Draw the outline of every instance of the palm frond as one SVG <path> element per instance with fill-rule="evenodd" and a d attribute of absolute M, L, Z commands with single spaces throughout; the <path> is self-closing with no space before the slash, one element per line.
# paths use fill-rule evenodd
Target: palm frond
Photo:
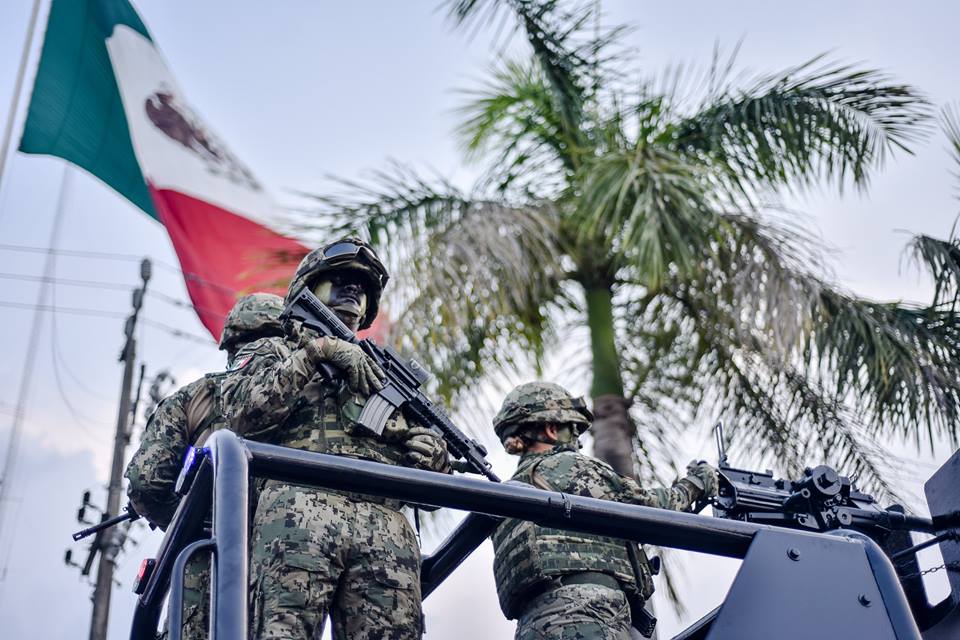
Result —
<path fill-rule="evenodd" d="M 559 307 L 566 303 L 560 287 L 564 274 L 559 265 L 554 222 L 548 210 L 513 209 L 487 202 L 478 203 L 454 223 L 434 231 L 411 258 L 401 277 L 406 281 L 415 283 L 415 290 L 397 318 L 398 335 L 403 335 L 401 346 L 416 353 L 426 354 L 442 384 L 441 392 L 450 397 L 492 370 L 521 368 L 540 361 L 555 337 L 553 322 Z"/>
<path fill-rule="evenodd" d="M 477 159 L 491 150 L 495 150 L 488 181 L 496 190 L 503 191 L 520 181 L 520 188 L 540 194 L 555 193 L 563 187 L 565 172 L 574 170 L 577 140 L 569 135 L 554 105 L 553 97 L 538 68 L 531 64 L 508 61 L 493 70 L 491 81 L 480 89 L 467 92 L 468 102 L 458 110 L 464 119 L 457 132 L 468 158 Z M 536 181 L 523 180 L 536 175 Z"/>
<path fill-rule="evenodd" d="M 331 236 L 358 234 L 375 243 L 389 237 L 419 237 L 427 230 L 438 227 L 458 218 L 471 202 L 468 197 L 442 178 L 424 178 L 412 168 L 393 162 L 387 169 L 374 172 L 369 180 L 361 181 L 333 178 L 334 191 L 326 194 L 299 193 L 309 204 L 300 211 L 308 216 L 300 221 L 299 229 L 304 233 L 317 234 L 321 240 Z"/>
<path fill-rule="evenodd" d="M 725 252 L 723 243 L 718 245 L 720 258 L 712 270 L 727 274 L 712 279 L 722 286 L 711 285 L 710 294 L 715 306 L 728 305 L 741 327 L 735 338 L 760 353 L 781 371 L 800 374 L 825 397 L 852 413 L 848 417 L 834 410 L 838 428 L 842 419 L 849 425 L 861 424 L 870 437 L 883 433 L 913 434 L 919 446 L 923 431 L 931 447 L 935 435 L 956 439 L 960 433 L 960 331 L 954 310 L 866 300 L 844 292 L 810 272 L 823 258 L 798 248 L 797 238 L 757 222 L 726 216 L 749 241 L 750 253 Z M 742 286 L 729 286 L 739 278 Z M 799 244 L 810 247 L 809 239 Z"/>
<path fill-rule="evenodd" d="M 954 172 L 954 176 L 960 184 L 960 114 L 956 105 L 948 105 L 942 109 L 940 121 L 941 128 L 947 138 L 949 145 L 949 149 L 955 165 Z M 960 185 L 958 185 L 958 197 L 960 197 Z"/>
<path fill-rule="evenodd" d="M 610 257 L 592 268 L 612 263 L 617 267 L 631 265 L 644 286 L 656 291 L 676 269 L 687 273 L 696 269 L 708 230 L 715 226 L 715 203 L 710 192 L 704 189 L 706 174 L 702 168 L 688 162 L 681 156 L 641 139 L 635 146 L 618 152 L 610 151 L 584 165 L 576 178 L 579 193 L 576 212 L 567 222 L 568 231 L 585 249 L 585 255 L 604 253 Z"/>
<path fill-rule="evenodd" d="M 812 459 L 822 459 L 859 476 L 867 488 L 889 497 L 893 492 L 883 473 L 887 455 L 873 443 L 881 434 L 911 435 L 919 446 L 945 436 L 956 442 L 960 429 L 960 330 L 952 310 L 870 302 L 841 292 L 809 273 L 809 265 L 820 263 L 815 252 L 809 253 L 809 241 L 790 229 L 772 227 L 750 216 L 722 214 L 720 227 L 700 271 L 675 278 L 657 292 L 642 288 L 624 291 L 621 343 L 624 355 L 624 374 L 638 424 L 653 430 L 653 445 L 644 448 L 653 464 L 669 452 L 658 452 L 656 442 L 663 430 L 685 431 L 670 418 L 711 410 L 735 422 L 733 431 L 750 434 L 744 453 L 763 457 L 788 473 L 795 473 Z"/>
<path fill-rule="evenodd" d="M 372 242 L 394 275 L 383 300 L 393 316 L 392 340 L 405 352 L 416 354 L 436 377 L 437 391 L 449 398 L 490 372 L 538 362 L 553 338 L 553 309 L 570 304 L 560 286 L 566 274 L 561 267 L 556 211 L 547 203 L 513 206 L 501 200 L 473 198 L 442 182 L 435 184 L 408 169 L 397 168 L 393 173 L 380 173 L 372 183 L 340 183 L 347 191 L 337 196 L 316 197 L 314 229 L 323 227 L 325 235 L 358 233 Z"/>
<path fill-rule="evenodd" d="M 956 225 L 948 240 L 943 240 L 926 235 L 917 235 L 910 242 L 907 249 L 912 255 L 917 264 L 926 269 L 934 279 L 935 289 L 932 305 L 936 307 L 948 307 L 955 311 L 960 303 L 960 236 L 955 235 Z"/>
<path fill-rule="evenodd" d="M 589 146 L 585 137 L 588 131 L 583 127 L 585 107 L 597 88 L 606 84 L 600 79 L 607 71 L 611 61 L 619 58 L 619 54 L 610 50 L 628 29 L 618 26 L 601 32 L 596 28 L 599 18 L 596 5 L 591 2 L 562 2 L 558 0 L 451 0 L 449 14 L 456 26 L 495 22 L 502 11 L 508 11 L 515 16 L 518 29 L 522 30 L 533 51 L 536 62 L 550 91 L 555 112 L 558 116 L 566 137 L 577 140 L 577 147 L 584 148 Z"/>
<path fill-rule="evenodd" d="M 676 123 L 675 143 L 678 148 L 722 169 L 736 190 L 750 192 L 753 184 L 777 186 L 790 183 L 806 188 L 826 180 L 842 186 L 848 179 L 861 188 L 866 186 L 873 169 L 881 166 L 888 155 L 897 150 L 910 153 L 912 144 L 926 134 L 930 111 L 929 103 L 915 87 L 892 81 L 887 75 L 876 70 L 829 62 L 821 55 L 795 67 L 762 77 L 743 89 L 737 89 L 718 80 L 713 84 L 719 87 L 694 114 Z"/>
<path fill-rule="evenodd" d="M 956 447 L 960 433 L 960 329 L 953 311 L 865 301 L 822 287 L 813 314 L 814 328 L 805 347 L 806 360 L 810 369 L 831 380 L 837 397 L 842 398 L 869 417 L 874 432 L 898 432 L 903 435 L 912 435 L 919 448 L 923 437 L 931 447 L 937 436 L 947 436 Z"/>
<path fill-rule="evenodd" d="M 873 434 L 856 419 L 855 413 L 830 390 L 811 380 L 804 372 L 784 365 L 779 354 L 767 352 L 763 343 L 742 340 L 743 329 L 733 325 L 744 320 L 728 316 L 713 298 L 688 289 L 680 295 L 657 294 L 641 317 L 624 324 L 625 376 L 629 382 L 635 418 L 643 430 L 644 449 L 653 453 L 649 461 L 660 466 L 674 454 L 677 444 L 696 421 L 722 419 L 729 425 L 729 433 L 740 464 L 763 464 L 789 476 L 798 476 L 803 468 L 817 461 L 827 462 L 858 478 L 862 486 L 887 498 L 896 495 L 885 475 L 885 452 L 872 445 Z M 672 335 L 664 341 L 663 333 L 650 328 L 667 328 Z"/>

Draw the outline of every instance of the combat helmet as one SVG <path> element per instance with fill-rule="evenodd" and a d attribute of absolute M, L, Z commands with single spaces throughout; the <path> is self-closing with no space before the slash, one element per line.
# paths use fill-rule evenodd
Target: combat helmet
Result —
<path fill-rule="evenodd" d="M 372 247 L 357 237 L 347 237 L 312 251 L 305 256 L 299 265 L 289 286 L 285 302 L 289 302 L 305 288 L 312 288 L 322 275 L 335 270 L 348 269 L 355 270 L 365 275 L 367 280 L 367 310 L 359 325 L 360 330 L 370 326 L 377 314 L 382 291 L 389 278 L 387 271 Z"/>
<path fill-rule="evenodd" d="M 279 296 L 266 293 L 255 293 L 240 298 L 234 305 L 226 317 L 219 345 L 219 350 L 228 350 L 238 344 L 262 337 L 283 335 L 282 327 L 278 318 L 283 309 L 283 301 Z"/>
<path fill-rule="evenodd" d="M 529 425 L 552 423 L 573 425 L 577 436 L 590 428 L 593 416 L 582 397 L 575 398 L 565 389 L 558 384 L 545 382 L 530 382 L 518 386 L 507 395 L 500 410 L 493 420 L 494 430 L 501 441 L 515 434 L 520 428 Z"/>

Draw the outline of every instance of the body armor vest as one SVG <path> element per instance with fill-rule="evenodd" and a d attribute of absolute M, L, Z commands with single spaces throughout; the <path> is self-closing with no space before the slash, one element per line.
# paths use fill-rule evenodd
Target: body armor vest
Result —
<path fill-rule="evenodd" d="M 639 595 L 646 599 L 654 590 L 646 556 L 639 546 L 623 540 L 543 527 L 528 521 L 510 519 L 501 524 L 492 536 L 495 551 L 494 572 L 500 606 L 507 619 L 518 619 L 529 603 L 527 596 L 533 587 L 566 574 L 586 572 L 598 572 L 614 576 L 629 595 Z M 512 479 L 545 489 L 561 491 L 563 487 L 553 485 L 550 478 L 536 469 L 546 457 L 554 455 L 581 455 L 572 451 L 562 450 L 523 461 Z M 632 545 L 636 552 L 632 553 L 628 545 Z"/>
<path fill-rule="evenodd" d="M 382 463 L 398 465 L 405 451 L 400 444 L 389 444 L 379 440 L 375 434 L 358 425 L 357 420 L 366 400 L 352 393 L 343 382 L 322 379 L 318 375 L 305 388 L 294 411 L 272 441 L 279 445 L 303 450 L 369 460 Z M 375 496 L 324 489 L 323 492 L 343 495 L 353 500 L 360 500 L 383 505 L 398 510 L 402 504 L 398 501 Z"/>
<path fill-rule="evenodd" d="M 315 377 L 306 387 L 292 414 L 277 435 L 275 440 L 276 444 L 303 450 L 364 459 L 387 464 L 398 464 L 405 451 L 400 445 L 383 442 L 377 436 L 356 424 L 365 400 L 349 391 L 341 381 L 330 381 Z"/>
<path fill-rule="evenodd" d="M 350 391 L 342 379 L 328 379 L 322 374 L 316 374 L 304 387 L 291 414 L 270 441 L 278 445 L 309 451 L 370 460 L 381 463 L 398 465 L 406 450 L 400 444 L 384 442 L 374 433 L 358 425 L 358 420 L 366 399 Z M 292 329 L 292 334 L 282 340 L 288 349 L 295 349 L 319 335 L 297 323 Z M 404 418 L 395 415 L 391 420 Z"/>

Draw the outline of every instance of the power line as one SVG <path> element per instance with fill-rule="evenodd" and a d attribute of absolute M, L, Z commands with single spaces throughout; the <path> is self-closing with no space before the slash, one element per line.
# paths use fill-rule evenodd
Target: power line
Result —
<path fill-rule="evenodd" d="M 9 497 L 10 489 L 15 478 L 15 467 L 18 457 L 19 444 L 26 407 L 28 403 L 43 317 L 40 307 L 47 306 L 48 286 L 43 284 L 38 293 L 36 303 L 33 307 L 33 318 L 27 344 L 26 358 L 23 369 L 15 412 L 11 426 L 0 482 L 0 540 L 9 515 L 4 500 Z M 65 208 L 66 197 L 72 173 L 68 164 L 64 169 L 51 228 L 48 245 L 51 249 L 56 246 L 59 240 Z M 53 256 L 48 254 L 43 273 L 48 276 L 53 274 Z M 4 558 L 0 574 L 0 578 L 5 576 L 8 558 Z M 16 534 L 16 520 L 13 524 L 11 536 Z M 12 548 L 13 537 L 9 542 Z"/>
<path fill-rule="evenodd" d="M 131 290 L 130 285 L 122 283 L 54 277 L 55 276 L 41 276 L 0 272 L 0 279 L 31 282 L 50 283 L 61 285 L 81 287 L 97 289 L 126 291 Z M 195 305 L 191 302 L 157 291 L 149 290 L 146 295 L 156 298 L 173 306 L 192 311 L 202 311 L 222 319 L 226 316 L 217 310 Z"/>
<path fill-rule="evenodd" d="M 122 253 L 65 249 L 53 249 L 41 247 L 4 243 L 0 245 L 0 250 L 19 252 L 46 254 L 53 254 L 57 256 L 97 259 L 127 261 L 136 262 L 142 260 L 143 256 Z M 148 256 L 151 261 L 164 270 L 181 275 L 185 280 L 194 282 L 234 294 L 237 290 L 229 285 L 209 280 L 193 272 L 187 272 L 174 265 Z"/>
<path fill-rule="evenodd" d="M 191 302 L 160 292 L 150 290 L 147 293 L 148 296 L 156 298 L 171 305 L 179 308 L 188 309 L 195 312 L 199 311 L 216 316 L 221 319 L 225 319 L 226 316 L 218 310 L 211 309 L 206 307 L 195 305 Z"/>
<path fill-rule="evenodd" d="M 52 327 L 53 330 L 51 335 L 53 344 L 54 352 L 60 367 L 71 379 L 77 387 L 91 396 L 103 402 L 114 402 L 111 398 L 90 388 L 72 369 L 68 364 L 66 358 L 62 355 L 63 351 L 60 345 L 59 326 L 55 321 L 56 313 L 54 313 Z"/>
<path fill-rule="evenodd" d="M 217 345 L 217 342 L 211 338 L 200 336 L 187 332 L 183 331 L 172 326 L 155 320 L 145 318 L 141 320 L 145 325 L 160 329 L 169 333 L 174 336 L 203 344 L 209 346 Z"/>
<path fill-rule="evenodd" d="M 82 414 L 78 411 L 69 398 L 64 388 L 60 374 L 60 369 L 57 363 L 56 357 L 56 352 L 52 350 L 52 358 L 55 383 L 59 396 L 76 424 L 89 438 L 99 444 L 105 444 L 104 440 L 95 434 L 86 422 L 94 420 Z"/>
<path fill-rule="evenodd" d="M 15 280 L 19 281 L 60 284 L 68 286 L 73 286 L 99 289 L 116 290 L 131 290 L 130 285 L 120 283 L 52 277 L 53 276 L 38 276 L 26 274 L 19 274 L 0 272 L 0 279 Z"/>
<path fill-rule="evenodd" d="M 90 429 L 87 423 L 88 420 L 95 422 L 82 414 L 76 409 L 65 390 L 60 373 L 62 357 L 60 353 L 58 335 L 57 315 L 54 311 L 51 315 L 51 329 L 50 333 L 51 345 L 51 354 L 55 381 L 58 392 L 64 404 L 73 418 L 76 425 L 94 441 L 104 444 Z M 56 285 L 54 284 L 51 293 L 51 305 L 56 307 Z M 54 265 L 51 271 L 55 271 L 57 265 Z M 64 370 L 69 370 L 62 362 Z M 83 387 L 88 393 L 95 394 Z"/>
<path fill-rule="evenodd" d="M 44 305 L 38 305 L 9 301 L 0 301 L 0 307 L 4 307 L 28 310 L 35 309 L 46 312 L 55 313 L 62 313 L 97 317 L 116 318 L 123 318 L 127 315 L 120 312 L 97 309 Z M 143 319 L 143 323 L 166 332 L 176 337 L 194 341 L 208 345 L 212 345 L 216 342 L 211 338 L 207 338 L 178 329 L 172 326 L 155 320 Z"/>
<path fill-rule="evenodd" d="M 28 303 L 24 303 L 9 301 L 0 301 L 0 307 L 4 307 L 30 310 L 35 309 L 46 312 L 61 313 L 99 317 L 116 318 L 124 318 L 126 314 L 119 312 L 93 309 L 70 307 L 55 307 L 49 304 L 33 305 Z"/>
<path fill-rule="evenodd" d="M 60 256 L 127 261 L 135 262 L 142 260 L 143 256 L 111 252 L 103 252 L 83 250 L 58 249 L 43 247 L 2 243 L 0 246 L 0 250 L 31 253 L 48 254 Z"/>

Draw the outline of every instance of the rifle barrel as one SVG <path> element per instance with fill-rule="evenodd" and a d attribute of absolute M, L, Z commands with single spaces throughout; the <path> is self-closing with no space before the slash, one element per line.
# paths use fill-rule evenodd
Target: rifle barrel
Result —
<path fill-rule="evenodd" d="M 128 520 L 134 520 L 140 517 L 134 512 L 128 511 L 124 513 L 102 521 L 97 524 L 72 534 L 73 541 L 78 541 L 107 528 Z"/>

